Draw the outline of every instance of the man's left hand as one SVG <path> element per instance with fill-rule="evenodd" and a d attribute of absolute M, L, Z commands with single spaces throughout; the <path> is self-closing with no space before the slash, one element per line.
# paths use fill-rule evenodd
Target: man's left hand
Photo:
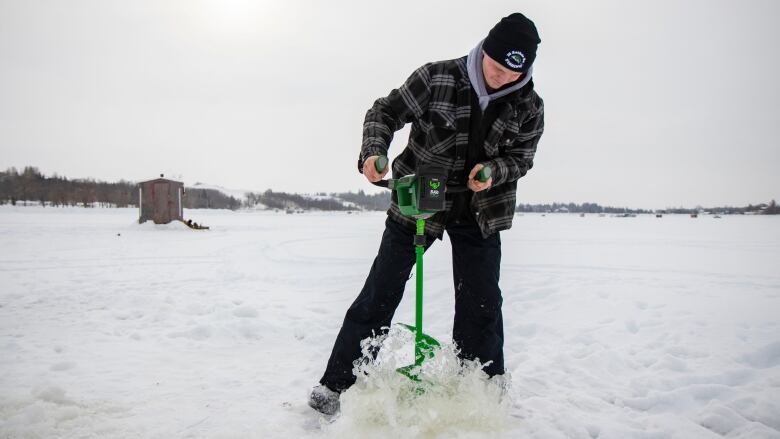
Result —
<path fill-rule="evenodd" d="M 469 178 L 467 184 L 468 188 L 474 192 L 479 192 L 487 189 L 491 187 L 492 183 L 492 176 L 486 182 L 481 182 L 478 180 L 476 178 L 477 173 L 485 166 L 481 164 L 476 164 L 469 174 Z"/>

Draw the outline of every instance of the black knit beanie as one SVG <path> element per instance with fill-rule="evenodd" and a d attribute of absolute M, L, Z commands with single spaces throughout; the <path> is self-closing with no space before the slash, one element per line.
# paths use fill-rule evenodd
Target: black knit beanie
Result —
<path fill-rule="evenodd" d="M 482 48 L 489 57 L 511 70 L 517 72 L 526 72 L 534 62 L 538 45 L 541 41 L 534 23 L 521 13 L 514 13 L 506 17 L 502 18 L 500 22 L 493 27 L 484 41 Z"/>

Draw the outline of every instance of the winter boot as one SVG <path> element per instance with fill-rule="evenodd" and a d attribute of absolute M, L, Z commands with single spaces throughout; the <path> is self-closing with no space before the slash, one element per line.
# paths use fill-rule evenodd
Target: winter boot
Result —
<path fill-rule="evenodd" d="M 308 403 L 310 407 L 326 415 L 335 415 L 340 409 L 339 393 L 332 390 L 324 385 L 318 385 L 312 389 Z"/>

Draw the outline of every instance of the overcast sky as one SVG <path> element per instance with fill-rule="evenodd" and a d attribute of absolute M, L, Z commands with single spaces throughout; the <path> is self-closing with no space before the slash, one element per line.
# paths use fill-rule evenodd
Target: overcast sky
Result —
<path fill-rule="evenodd" d="M 280 190 L 303 192 L 373 190 L 356 170 L 364 114 L 374 101 L 402 83 L 415 68 L 427 62 L 464 56 L 502 16 L 519 10 L 535 21 L 542 39 L 535 67 L 535 87 L 546 103 L 546 125 L 533 168 L 518 187 L 518 202 L 585 202 L 646 208 L 766 202 L 780 196 L 780 78 L 780 2 L 774 0 L 520 1 L 288 1 L 198 0 L 162 1 L 72 0 L 68 1 L 0 0 L 0 169 L 33 165 L 47 174 L 56 173 L 72 178 L 146 180 L 162 173 L 188 183 L 203 182 L 233 189 Z M 402 130 L 392 143 L 391 158 L 404 148 L 409 129 Z"/>

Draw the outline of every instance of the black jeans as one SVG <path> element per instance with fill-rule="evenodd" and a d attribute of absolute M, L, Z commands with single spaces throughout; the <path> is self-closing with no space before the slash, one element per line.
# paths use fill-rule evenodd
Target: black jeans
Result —
<path fill-rule="evenodd" d="M 502 298 L 498 284 L 500 270 L 501 248 L 499 233 L 494 234 L 485 239 L 475 224 L 462 225 L 448 225 L 446 229 L 452 245 L 453 275 L 455 290 L 455 307 L 453 340 L 460 349 L 461 357 L 467 359 L 479 359 L 482 363 L 493 362 L 484 369 L 489 376 L 504 373 L 503 345 Z M 415 252 L 413 242 L 414 232 L 388 217 L 378 253 L 361 292 L 348 310 L 332 351 L 325 373 L 320 382 L 333 390 L 342 391 L 353 385 L 357 378 L 352 374 L 353 362 L 361 357 L 360 341 L 380 332 L 382 327 L 388 327 L 404 293 L 404 287 L 415 261 Z"/>

